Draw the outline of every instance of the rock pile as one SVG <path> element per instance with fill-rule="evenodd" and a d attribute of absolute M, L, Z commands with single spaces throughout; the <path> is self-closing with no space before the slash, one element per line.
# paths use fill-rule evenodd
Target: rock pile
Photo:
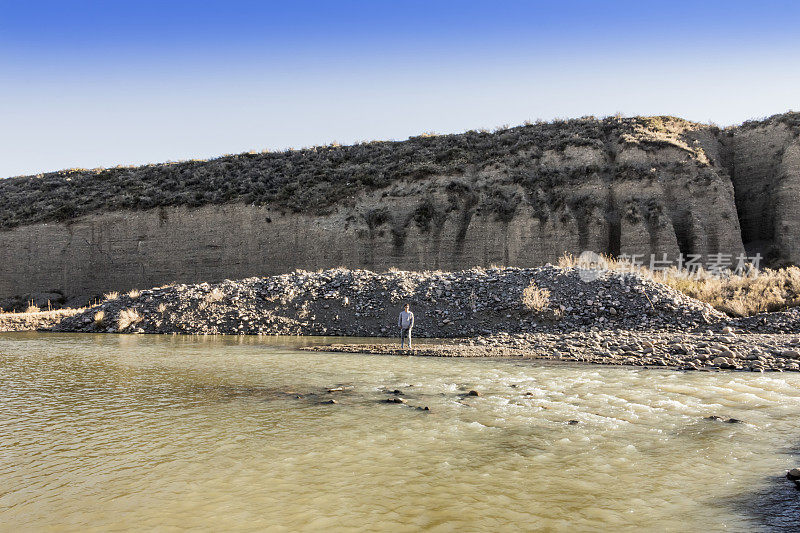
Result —
<path fill-rule="evenodd" d="M 502 333 L 558 332 L 649 329 L 691 331 L 727 323 L 727 317 L 708 306 L 664 285 L 632 273 L 604 272 L 595 279 L 588 279 L 575 269 L 548 265 L 537 268 L 478 268 L 457 272 L 416 272 L 392 271 L 381 274 L 363 270 L 334 269 L 315 272 L 298 271 L 279 276 L 187 285 L 173 285 L 128 293 L 103 302 L 61 322 L 55 329 L 61 331 L 147 333 L 303 335 L 395 336 L 397 316 L 403 303 L 410 302 L 416 318 L 415 336 L 450 338 Z M 535 307 L 525 301 L 525 291 L 531 286 L 540 295 Z"/>
<path fill-rule="evenodd" d="M 800 308 L 793 308 L 786 311 L 779 312 L 765 313 L 747 317 L 740 318 L 730 321 L 730 325 L 739 328 L 749 331 L 763 333 L 800 333 Z"/>

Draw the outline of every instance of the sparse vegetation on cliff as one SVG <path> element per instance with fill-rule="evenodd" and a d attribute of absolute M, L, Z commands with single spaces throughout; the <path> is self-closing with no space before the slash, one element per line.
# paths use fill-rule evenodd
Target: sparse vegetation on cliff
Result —
<path fill-rule="evenodd" d="M 792 111 L 763 118 L 746 121 L 740 127 L 744 129 L 750 129 L 770 125 L 782 124 L 796 132 L 800 132 L 800 112 Z"/>
<path fill-rule="evenodd" d="M 147 209 L 177 205 L 196 206 L 237 202 L 260 205 L 273 205 L 289 211 L 323 213 L 339 202 L 346 202 L 357 194 L 384 187 L 398 180 L 417 180 L 435 175 L 462 176 L 481 171 L 506 173 L 518 182 L 544 190 L 553 182 L 561 182 L 571 177 L 554 170 L 539 169 L 537 161 L 548 151 L 563 151 L 567 146 L 605 149 L 607 143 L 668 143 L 693 151 L 681 138 L 683 131 L 706 127 L 671 117 L 605 118 L 584 117 L 580 119 L 531 124 L 489 132 L 475 131 L 450 135 L 423 135 L 400 142 L 370 142 L 347 146 L 332 145 L 274 153 L 246 153 L 209 160 L 90 170 L 78 169 L 0 180 L 0 228 L 50 221 L 67 221 L 88 213 L 129 209 Z M 498 216 L 507 217 L 517 207 L 514 198 L 492 198 L 485 207 L 497 210 Z"/>

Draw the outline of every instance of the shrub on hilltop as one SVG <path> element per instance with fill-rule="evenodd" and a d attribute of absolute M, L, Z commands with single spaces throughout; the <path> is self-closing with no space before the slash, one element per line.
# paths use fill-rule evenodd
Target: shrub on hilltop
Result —
<path fill-rule="evenodd" d="M 568 145 L 604 148 L 606 142 L 667 143 L 684 146 L 678 137 L 684 130 L 701 126 L 669 117 L 596 119 L 586 118 L 531 124 L 494 131 L 470 131 L 462 134 L 413 136 L 406 141 L 368 142 L 348 146 L 332 145 L 272 153 L 245 153 L 212 159 L 129 167 L 87 170 L 77 169 L 0 180 L 0 228 L 50 221 L 66 221 L 92 212 L 152 208 L 183 205 L 193 207 L 234 202 L 277 206 L 291 211 L 324 214 L 336 204 L 363 192 L 385 187 L 399 180 L 417 180 L 436 175 L 462 176 L 484 171 L 502 171 L 518 182 L 540 184 L 544 189 L 571 177 L 536 168 L 535 161 L 545 150 L 562 150 Z M 494 203 L 507 211 L 510 206 L 503 198 L 495 198 Z M 420 214 L 423 225 L 425 213 Z"/>

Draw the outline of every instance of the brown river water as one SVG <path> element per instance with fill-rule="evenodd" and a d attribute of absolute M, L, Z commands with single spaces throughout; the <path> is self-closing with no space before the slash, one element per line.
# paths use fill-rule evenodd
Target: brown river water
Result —
<path fill-rule="evenodd" d="M 194 337 L 15 333 L 0 335 L 0 528 L 4 531 L 108 531 L 117 530 L 302 531 L 343 530 L 378 531 L 793 531 L 800 521 L 800 492 L 782 476 L 800 462 L 800 374 L 700 373 L 503 360 L 450 359 L 301 352 L 296 346 L 327 340 L 318 338 Z M 385 403 L 394 388 L 404 391 L 408 405 Z M 732 424 L 703 419 L 711 414 L 739 418 L 744 423 Z M 481 397 L 464 396 L 471 388 L 481 391 Z M 353 390 L 326 392 L 342 384 Z"/>

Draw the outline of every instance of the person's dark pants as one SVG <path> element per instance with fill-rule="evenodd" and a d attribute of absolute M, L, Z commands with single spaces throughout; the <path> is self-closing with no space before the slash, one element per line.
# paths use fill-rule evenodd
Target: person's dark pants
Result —
<path fill-rule="evenodd" d="M 407 338 L 408 348 L 411 348 L 411 328 L 401 328 L 400 334 L 401 348 L 401 350 L 404 346 L 404 342 Z"/>

